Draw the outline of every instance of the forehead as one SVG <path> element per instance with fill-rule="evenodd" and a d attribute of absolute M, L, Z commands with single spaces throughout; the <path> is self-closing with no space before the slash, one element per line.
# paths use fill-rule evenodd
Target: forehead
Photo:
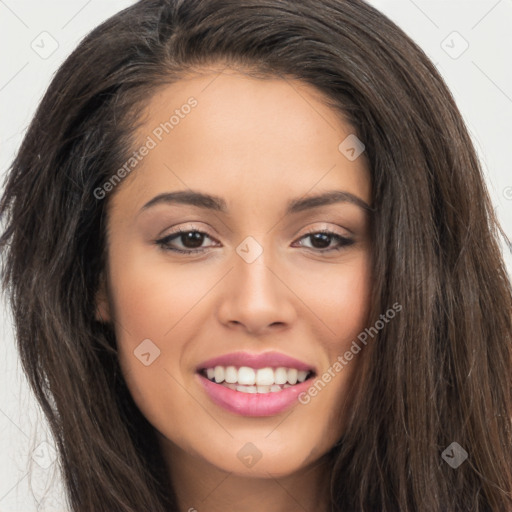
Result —
<path fill-rule="evenodd" d="M 162 88 L 149 100 L 145 110 L 144 122 L 137 131 L 138 147 L 148 147 L 143 156 L 139 155 L 136 168 L 120 186 L 119 195 L 129 197 L 129 202 L 139 204 L 150 196 L 166 191 L 190 189 L 204 190 L 211 194 L 228 198 L 228 202 L 245 201 L 265 197 L 265 200 L 294 197 L 307 193 L 336 188 L 355 194 L 370 203 L 370 177 L 364 154 L 352 161 L 339 149 L 340 143 L 353 134 L 353 128 L 341 118 L 340 113 L 327 106 L 324 97 L 313 87 L 297 80 L 274 78 L 256 78 L 235 71 L 215 70 L 194 74 Z"/>

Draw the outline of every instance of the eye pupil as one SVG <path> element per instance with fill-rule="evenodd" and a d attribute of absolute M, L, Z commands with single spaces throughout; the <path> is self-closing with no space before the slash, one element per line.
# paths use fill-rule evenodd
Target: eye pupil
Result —
<path fill-rule="evenodd" d="M 195 231 L 186 232 L 181 234 L 182 241 L 187 248 L 196 248 L 201 246 L 203 241 L 204 236 L 202 233 Z M 188 245 L 190 241 L 192 245 Z"/>
<path fill-rule="evenodd" d="M 322 233 L 318 233 L 310 235 L 312 239 L 312 245 L 316 248 L 321 248 L 319 249 L 325 248 L 329 246 L 331 241 L 331 235 L 326 234 Z M 317 242 L 321 242 L 320 243 L 319 247 L 316 243 Z"/>

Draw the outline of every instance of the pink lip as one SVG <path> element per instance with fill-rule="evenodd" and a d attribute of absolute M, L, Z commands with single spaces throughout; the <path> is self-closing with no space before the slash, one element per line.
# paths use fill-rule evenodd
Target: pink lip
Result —
<path fill-rule="evenodd" d="M 257 392 L 253 394 L 236 391 L 211 381 L 199 373 L 196 375 L 207 394 L 214 403 L 233 413 L 245 416 L 271 416 L 282 412 L 298 402 L 298 395 L 308 389 L 311 385 L 311 379 L 308 379 L 301 383 L 286 388 L 281 391 L 258 394 Z"/>
<path fill-rule="evenodd" d="M 268 367 L 276 368 L 278 367 L 295 368 L 299 370 L 310 371 L 317 373 L 314 367 L 296 359 L 278 352 L 272 351 L 259 354 L 252 354 L 245 352 L 236 352 L 216 357 L 201 363 L 196 369 L 198 371 L 208 368 L 212 368 L 216 366 L 236 366 L 234 367 L 247 366 L 256 369 Z"/>

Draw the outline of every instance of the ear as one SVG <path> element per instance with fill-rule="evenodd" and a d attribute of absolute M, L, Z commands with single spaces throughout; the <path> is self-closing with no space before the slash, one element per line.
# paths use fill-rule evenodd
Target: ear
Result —
<path fill-rule="evenodd" d="M 96 293 L 95 299 L 96 309 L 95 313 L 95 317 L 97 321 L 103 323 L 107 323 L 111 322 L 111 318 L 109 301 L 108 297 L 106 279 L 104 272 L 102 272 L 100 276 L 98 289 Z"/>

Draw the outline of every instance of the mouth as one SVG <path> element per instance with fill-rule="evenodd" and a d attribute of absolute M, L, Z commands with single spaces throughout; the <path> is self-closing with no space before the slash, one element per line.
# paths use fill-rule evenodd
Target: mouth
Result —
<path fill-rule="evenodd" d="M 248 366 L 229 366 L 217 365 L 199 369 L 198 373 L 211 382 L 240 393 L 257 394 L 278 393 L 285 389 L 299 385 L 315 377 L 315 371 L 285 367 L 273 367 L 269 366 L 261 368 L 255 368 Z"/>
<path fill-rule="evenodd" d="M 280 352 L 273 351 L 256 354 L 245 352 L 238 352 L 222 355 L 203 362 L 195 369 L 200 384 L 205 393 L 214 404 L 231 413 L 248 417 L 263 416 L 272 416 L 283 412 L 299 402 L 298 397 L 311 386 L 311 381 L 317 374 L 316 368 L 304 362 Z"/>

